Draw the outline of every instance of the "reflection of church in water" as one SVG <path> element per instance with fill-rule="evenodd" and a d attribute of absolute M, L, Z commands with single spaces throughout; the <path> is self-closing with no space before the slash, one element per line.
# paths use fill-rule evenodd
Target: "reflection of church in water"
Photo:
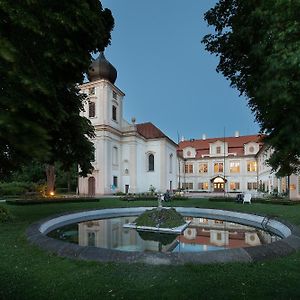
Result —
<path fill-rule="evenodd" d="M 135 217 L 126 217 L 124 218 L 108 219 L 89 221 L 78 224 L 78 233 L 79 235 L 78 240 L 79 245 L 84 246 L 95 246 L 95 247 L 111 249 L 127 251 L 151 251 L 155 252 L 159 250 L 159 243 L 155 241 L 143 240 L 139 235 L 137 231 L 130 229 L 126 229 L 122 226 L 127 223 L 132 223 L 135 219 Z M 164 246 L 162 251 L 166 250 Z"/>
<path fill-rule="evenodd" d="M 123 218 L 96 220 L 84 222 L 79 224 L 79 245 L 84 246 L 94 246 L 103 248 L 127 251 L 158 251 L 167 252 L 176 251 L 183 252 L 188 245 L 201 246 L 202 251 L 205 251 L 212 247 L 229 248 L 249 247 L 272 242 L 274 238 L 262 231 L 254 228 L 243 225 L 218 220 L 214 220 L 203 218 L 196 218 L 188 217 L 187 220 L 191 221 L 190 225 L 181 235 L 175 236 L 173 241 L 166 245 L 161 245 L 156 241 L 146 240 L 142 239 L 136 230 L 123 228 L 124 223 L 133 223 L 136 217 L 125 217 Z"/>

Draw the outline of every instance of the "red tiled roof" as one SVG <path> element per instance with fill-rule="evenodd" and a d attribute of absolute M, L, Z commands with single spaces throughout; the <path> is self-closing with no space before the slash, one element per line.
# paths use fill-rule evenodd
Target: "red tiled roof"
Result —
<path fill-rule="evenodd" d="M 244 144 L 251 142 L 261 143 L 262 145 L 262 140 L 263 136 L 261 135 L 246 135 L 248 136 L 230 137 L 225 137 L 225 142 L 228 143 L 228 153 L 235 153 L 238 155 L 243 155 L 244 153 Z M 211 138 L 203 140 L 204 139 L 198 140 L 192 140 L 184 141 L 179 143 L 178 151 L 180 156 L 183 149 L 187 147 L 191 147 L 195 149 L 196 149 L 196 158 L 209 154 L 210 144 L 210 143 L 214 143 L 218 141 L 224 142 L 224 137 L 220 138 Z"/>
<path fill-rule="evenodd" d="M 150 122 L 146 122 L 148 123 L 144 123 L 138 124 L 136 125 L 137 131 L 140 135 L 147 139 L 168 138 L 167 139 L 170 141 L 176 145 L 178 145 L 167 136 L 158 128 L 153 124 Z"/>

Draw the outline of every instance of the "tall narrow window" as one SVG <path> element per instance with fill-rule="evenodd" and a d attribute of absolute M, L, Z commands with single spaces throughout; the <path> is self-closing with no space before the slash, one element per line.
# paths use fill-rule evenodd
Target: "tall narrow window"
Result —
<path fill-rule="evenodd" d="M 117 107 L 113 105 L 112 108 L 112 118 L 115 122 L 117 119 Z"/>
<path fill-rule="evenodd" d="M 113 99 L 117 100 L 117 94 L 114 90 L 113 93 Z"/>
<path fill-rule="evenodd" d="M 113 176 L 113 184 L 114 188 L 117 188 L 118 186 L 118 177 L 117 176 Z"/>
<path fill-rule="evenodd" d="M 151 153 L 148 157 L 148 171 L 154 171 L 154 155 L 152 154 Z"/>
<path fill-rule="evenodd" d="M 117 147 L 113 147 L 113 156 L 112 161 L 113 165 L 118 165 L 118 149 Z"/>
<path fill-rule="evenodd" d="M 173 154 L 170 154 L 169 159 L 169 173 L 172 173 L 173 171 Z"/>
<path fill-rule="evenodd" d="M 95 117 L 95 102 L 90 101 L 89 104 L 89 117 Z"/>

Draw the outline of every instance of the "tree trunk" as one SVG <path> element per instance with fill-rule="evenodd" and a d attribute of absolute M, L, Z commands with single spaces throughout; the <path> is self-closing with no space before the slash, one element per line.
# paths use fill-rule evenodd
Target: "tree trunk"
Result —
<path fill-rule="evenodd" d="M 46 195 L 49 196 L 49 195 L 53 196 L 55 192 L 55 170 L 54 165 L 47 164 L 46 167 L 47 186 Z"/>
<path fill-rule="evenodd" d="M 70 171 L 68 171 L 67 174 L 67 191 L 69 195 L 71 191 L 71 178 Z"/>

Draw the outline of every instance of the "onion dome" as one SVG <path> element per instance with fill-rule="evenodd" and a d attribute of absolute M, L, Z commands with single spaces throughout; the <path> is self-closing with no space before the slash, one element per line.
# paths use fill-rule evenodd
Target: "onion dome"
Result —
<path fill-rule="evenodd" d="M 103 52 L 100 52 L 100 53 L 97 59 L 93 60 L 89 68 L 88 73 L 88 77 L 89 81 L 94 81 L 102 79 L 105 79 L 109 81 L 113 84 L 115 83 L 117 76 L 117 71 L 112 64 L 108 61 L 106 59 Z"/>

